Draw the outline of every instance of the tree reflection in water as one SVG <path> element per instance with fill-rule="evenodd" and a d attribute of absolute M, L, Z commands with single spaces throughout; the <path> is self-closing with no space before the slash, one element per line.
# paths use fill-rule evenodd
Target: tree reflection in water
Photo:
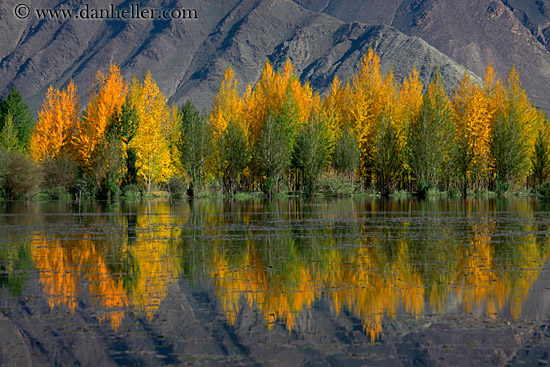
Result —
<path fill-rule="evenodd" d="M 268 329 L 281 322 L 290 333 L 298 326 L 300 314 L 315 307 L 317 302 L 328 302 L 335 317 L 344 312 L 360 320 L 367 335 L 374 342 L 383 331 L 385 318 L 393 319 L 401 313 L 417 317 L 460 310 L 493 318 L 505 312 L 514 318 L 521 318 L 522 307 L 548 256 L 548 225 L 536 218 L 536 204 L 526 199 L 502 203 L 492 200 L 451 201 L 379 200 L 318 200 L 310 201 L 285 199 L 272 201 L 251 200 L 242 202 L 209 200 L 177 203 L 159 202 L 121 205 L 110 215 L 96 216 L 80 229 L 83 233 L 67 235 L 49 233 L 46 229 L 32 238 L 31 255 L 50 308 L 65 307 L 74 311 L 89 293 L 89 306 L 96 309 L 100 321 L 108 320 L 113 329 L 118 329 L 128 312 L 151 320 L 175 283 L 183 276 L 193 281 L 211 280 L 216 297 L 229 325 L 236 325 L 244 308 L 260 311 Z"/>

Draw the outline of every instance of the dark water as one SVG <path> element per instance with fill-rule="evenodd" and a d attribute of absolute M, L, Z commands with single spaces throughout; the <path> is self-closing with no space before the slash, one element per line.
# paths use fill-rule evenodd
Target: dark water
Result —
<path fill-rule="evenodd" d="M 253 366 L 425 366 L 547 365 L 550 348 L 550 263 L 550 210 L 535 199 L 518 197 L 506 199 L 446 200 L 386 200 L 372 199 L 274 200 L 167 202 L 84 203 L 80 208 L 73 203 L 0 203 L 0 365 L 19 366 L 81 365 L 86 366 L 238 365 Z"/>

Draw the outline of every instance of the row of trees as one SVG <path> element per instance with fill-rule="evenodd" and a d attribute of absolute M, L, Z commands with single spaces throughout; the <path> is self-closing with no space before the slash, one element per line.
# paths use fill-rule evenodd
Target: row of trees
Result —
<path fill-rule="evenodd" d="M 338 180 L 354 179 L 362 183 L 364 188 L 373 188 L 385 195 L 398 188 L 425 195 L 430 189 L 469 191 L 495 190 L 502 193 L 510 188 L 539 185 L 548 179 L 548 123 L 545 115 L 532 106 L 520 83 L 517 71 L 512 68 L 505 83 L 497 78 L 492 67 L 488 66 L 482 83 L 476 83 L 466 74 L 454 94 L 449 96 L 439 75 L 435 75 L 427 87 L 423 85 L 416 69 L 401 83 L 397 83 L 391 71 L 382 75 L 378 56 L 371 50 L 362 60 L 357 72 L 345 85 L 335 78 L 327 94 L 322 97 L 315 93 L 307 83 L 301 83 L 289 61 L 277 72 L 267 63 L 254 89 L 249 86 L 243 96 L 239 96 L 237 81 L 229 68 L 215 99 L 209 119 L 215 140 L 220 145 L 211 151 L 225 166 L 217 166 L 217 172 L 231 188 L 239 185 L 248 191 L 258 187 L 269 194 L 282 188 L 312 193 L 320 188 L 320 179 L 330 180 L 326 172 L 336 175 Z M 242 157 L 226 156 L 227 146 L 233 152 L 241 146 Z"/>
<path fill-rule="evenodd" d="M 82 111 L 76 85 L 71 81 L 65 89 L 61 90 L 50 87 L 33 129 L 32 119 L 19 119 L 14 116 L 31 116 L 26 106 L 26 113 L 16 115 L 10 101 L 11 94 L 18 96 L 16 100 L 21 101 L 20 95 L 14 90 L 2 104 L 6 112 L 1 116 L 3 121 L 0 159 L 10 162 L 25 159 L 27 174 L 17 175 L 7 165 L 4 174 L 0 173 L 0 180 L 5 196 L 11 197 L 30 193 L 32 187 L 15 189 L 5 180 L 11 176 L 20 181 L 25 181 L 25 176 L 32 176 L 31 185 L 41 181 L 44 190 L 56 195 L 70 191 L 85 192 L 104 198 L 118 194 L 121 189 L 151 191 L 154 186 L 165 182 L 176 173 L 174 161 L 177 157 L 172 140 L 178 126 L 179 116 L 175 107 L 170 107 L 165 96 L 161 92 L 149 72 L 142 82 L 134 78 L 130 84 L 123 79 L 118 68 L 114 63 L 106 76 L 99 71 L 89 93 L 87 107 Z"/>
<path fill-rule="evenodd" d="M 423 86 L 416 69 L 400 84 L 391 73 L 381 74 L 379 57 L 371 50 L 362 60 L 355 75 L 344 84 L 336 77 L 326 95 L 320 96 L 305 82 L 300 81 L 289 60 L 280 70 L 274 70 L 268 61 L 253 89 L 249 84 L 243 96 L 231 67 L 227 69 L 209 115 L 200 114 L 190 101 L 177 108 L 169 105 L 150 74 L 141 81 L 135 78 L 128 84 L 114 63 L 106 76 L 99 71 L 89 92 L 86 108 L 81 110 L 77 86 L 71 81 L 64 90 L 49 88 L 34 129 L 31 115 L 15 89 L 0 104 L 0 162 L 0 186 L 8 197 L 24 193 L 30 188 L 14 188 L 15 166 L 22 167 L 21 172 L 42 172 L 43 187 L 49 192 L 89 192 L 100 197 L 111 197 L 121 191 L 141 190 L 146 192 L 167 182 L 170 190 L 185 187 L 191 197 L 213 183 L 219 183 L 227 193 L 262 190 L 267 196 L 282 191 L 301 191 L 311 195 L 319 190 L 352 192 L 355 187 L 373 188 L 384 195 L 401 188 L 424 195 L 430 190 L 494 190 L 502 192 L 514 186 L 540 185 L 548 179 L 549 169 L 548 125 L 546 116 L 532 106 L 513 68 L 504 82 L 497 78 L 489 64 L 482 83 L 476 83 L 466 74 L 454 94 L 449 96 L 439 75 L 435 75 L 429 85 Z"/>

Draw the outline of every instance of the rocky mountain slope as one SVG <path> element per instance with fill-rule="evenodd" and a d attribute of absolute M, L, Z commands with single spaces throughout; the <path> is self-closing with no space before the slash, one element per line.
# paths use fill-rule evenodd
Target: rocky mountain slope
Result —
<path fill-rule="evenodd" d="M 424 81 L 428 81 L 437 68 L 441 71 L 451 90 L 466 72 L 464 68 L 419 38 L 407 36 L 391 26 L 373 26 L 337 19 L 324 13 L 306 9 L 292 1 L 258 0 L 235 0 L 224 2 L 205 0 L 174 1 L 169 8 L 191 8 L 197 10 L 198 19 L 146 20 L 69 20 L 37 19 L 31 15 L 27 20 L 16 20 L 13 11 L 16 2 L 11 0 L 0 3 L 0 93 L 6 94 L 11 85 L 15 85 L 34 111 L 38 110 L 49 84 L 62 88 L 71 79 L 76 80 L 83 102 L 97 70 L 105 72 L 113 60 L 120 66 L 125 77 L 142 76 L 150 69 L 161 89 L 173 102 L 178 103 L 190 98 L 201 107 L 208 108 L 227 66 L 233 67 L 243 89 L 247 84 L 256 82 L 267 59 L 279 67 L 289 56 L 301 78 L 310 80 L 313 86 L 322 92 L 336 74 L 344 80 L 355 72 L 360 58 L 372 46 L 380 55 L 383 70 L 393 69 L 397 79 L 407 76 L 414 67 L 419 70 Z M 77 9 L 85 4 L 83 0 L 66 1 L 56 7 Z M 165 1 L 141 1 L 142 6 L 161 8 Z M 55 7 L 56 1 L 35 2 L 29 7 Z M 129 2 L 113 1 L 115 6 L 127 7 Z"/>
<path fill-rule="evenodd" d="M 548 87 L 550 83 L 550 55 L 548 43 L 550 39 L 550 2 L 546 0 L 427 0 L 423 1 L 407 0 L 372 0 L 359 2 L 352 0 L 295 0 L 301 5 L 311 10 L 322 11 L 345 21 L 357 21 L 373 24 L 383 23 L 391 25 L 407 35 L 421 38 L 439 50 L 478 75 L 482 75 L 489 60 L 500 77 L 504 78 L 514 64 L 518 70 L 522 81 L 534 103 L 549 112 L 550 108 L 550 93 Z"/>

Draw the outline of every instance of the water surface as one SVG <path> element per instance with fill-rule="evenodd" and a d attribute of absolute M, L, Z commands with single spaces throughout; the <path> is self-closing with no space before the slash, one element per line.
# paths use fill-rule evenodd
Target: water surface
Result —
<path fill-rule="evenodd" d="M 550 208 L 530 197 L 467 200 L 363 199 L 200 200 L 193 202 L 146 201 L 113 203 L 0 203 L 0 365 L 92 365 L 96 366 L 221 365 L 312 366 L 515 365 L 548 363 L 550 299 Z"/>

